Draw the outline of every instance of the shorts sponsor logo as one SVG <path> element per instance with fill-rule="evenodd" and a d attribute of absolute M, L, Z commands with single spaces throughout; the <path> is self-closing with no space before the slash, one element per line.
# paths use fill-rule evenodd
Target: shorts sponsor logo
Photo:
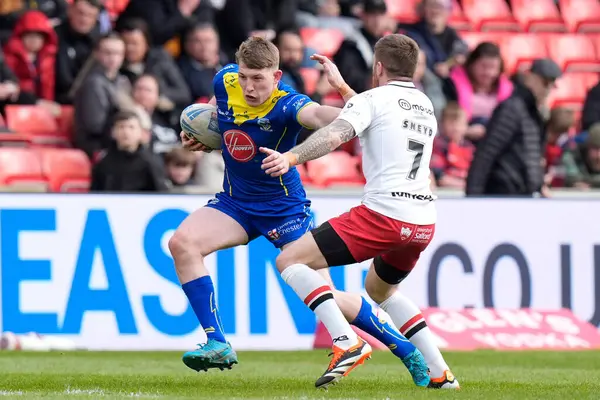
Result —
<path fill-rule="evenodd" d="M 404 225 L 401 228 L 400 232 L 401 240 L 408 240 L 411 236 L 413 232 L 413 230 L 411 227 Z"/>
<path fill-rule="evenodd" d="M 431 227 L 418 227 L 416 231 L 412 241 L 414 242 L 421 243 L 428 243 L 431 241 L 433 234 L 433 228 Z"/>
<path fill-rule="evenodd" d="M 414 200 L 425 201 L 432 201 L 436 199 L 431 195 L 428 195 L 416 194 L 405 192 L 391 192 L 392 197 L 397 197 L 410 199 Z"/>
<path fill-rule="evenodd" d="M 240 162 L 249 162 L 256 154 L 256 145 L 250 136 L 245 132 L 238 130 L 229 130 L 224 133 L 223 138 L 226 148 L 233 159 Z"/>
<path fill-rule="evenodd" d="M 268 236 L 273 240 L 278 240 L 281 236 L 300 230 L 304 228 L 303 223 L 304 219 L 298 218 L 288 221 L 276 228 L 269 231 Z M 312 225 L 312 220 L 311 223 Z"/>
<path fill-rule="evenodd" d="M 212 205 L 217 204 L 219 201 L 219 199 L 215 198 L 213 198 L 209 200 L 207 204 Z"/>
<path fill-rule="evenodd" d="M 410 111 L 412 107 L 410 103 L 407 101 L 403 99 L 400 99 L 398 102 L 399 106 L 403 109 L 409 111 Z"/>

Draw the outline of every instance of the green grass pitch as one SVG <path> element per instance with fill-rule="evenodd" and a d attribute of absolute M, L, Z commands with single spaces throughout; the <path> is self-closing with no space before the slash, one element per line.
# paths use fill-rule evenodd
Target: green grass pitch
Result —
<path fill-rule="evenodd" d="M 235 399 L 426 399 L 471 399 L 484 400 L 507 399 L 556 399 L 567 400 L 600 399 L 600 352 L 496 352 L 486 351 L 445 354 L 463 388 L 458 392 L 425 390 L 414 387 L 407 372 L 399 361 L 388 352 L 375 352 L 373 358 L 327 391 L 314 389 L 314 382 L 324 370 L 329 360 L 325 350 L 306 352 L 243 352 L 239 354 L 240 363 L 231 370 L 196 373 L 186 368 L 180 359 L 182 353 L 164 352 L 100 352 L 50 353 L 0 352 L 0 398 L 33 398 L 56 399 L 81 398 L 104 398 Z"/>

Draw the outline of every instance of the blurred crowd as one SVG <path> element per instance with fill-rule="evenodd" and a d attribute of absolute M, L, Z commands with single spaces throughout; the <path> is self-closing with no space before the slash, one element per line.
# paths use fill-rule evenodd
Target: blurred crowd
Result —
<path fill-rule="evenodd" d="M 349 85 L 358 92 L 370 89 L 374 43 L 384 35 L 397 32 L 411 36 L 421 47 L 420 65 L 414 77 L 415 84 L 431 98 L 440 125 L 431 163 L 433 186 L 463 190 L 468 195 L 549 195 L 551 187 L 600 188 L 600 83 L 590 89 L 581 112 L 569 107 L 548 107 L 548 98 L 565 69 L 550 58 L 539 58 L 510 75 L 505 73 L 503 55 L 497 43 L 484 41 L 473 47 L 449 23 L 455 1 L 451 0 L 406 1 L 406 6 L 416 6 L 417 20 L 409 23 L 395 20 L 390 12 L 390 2 L 400 6 L 403 0 L 0 0 L 0 112 L 10 105 L 34 105 L 58 117 L 66 105 L 74 108 L 72 146 L 85 152 L 92 164 L 91 191 L 154 191 L 181 190 L 189 186 L 220 190 L 224 167 L 219 153 L 190 153 L 180 147 L 179 113 L 192 102 L 205 102 L 213 95 L 212 78 L 221 67 L 233 61 L 236 47 L 249 36 L 260 35 L 273 41 L 279 47 L 284 82 L 324 104 L 342 104 L 309 56 L 316 50 L 305 44 L 309 33 L 328 30 L 332 57 Z M 358 159 L 360 150 L 355 141 L 338 150 Z M 360 169 L 360 162 L 346 164 L 348 168 Z"/>

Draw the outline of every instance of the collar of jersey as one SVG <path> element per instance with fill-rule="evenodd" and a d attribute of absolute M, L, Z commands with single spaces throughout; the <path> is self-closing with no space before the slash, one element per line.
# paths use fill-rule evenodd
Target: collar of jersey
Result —
<path fill-rule="evenodd" d="M 415 86 L 413 82 L 399 81 L 391 81 L 387 83 L 389 84 L 388 85 L 400 86 L 401 87 L 415 88 Z"/>

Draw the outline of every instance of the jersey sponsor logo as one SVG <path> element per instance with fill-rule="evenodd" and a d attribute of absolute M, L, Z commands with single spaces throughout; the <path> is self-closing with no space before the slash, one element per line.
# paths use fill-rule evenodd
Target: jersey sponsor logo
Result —
<path fill-rule="evenodd" d="M 434 114 L 433 110 L 429 108 L 423 106 L 419 104 L 412 104 L 406 100 L 402 99 L 401 98 L 398 102 L 399 106 L 403 109 L 408 111 L 412 110 L 413 111 L 421 114 L 425 114 L 433 116 Z"/>
<path fill-rule="evenodd" d="M 426 135 L 430 137 L 434 135 L 434 130 L 430 127 L 426 125 L 422 124 L 406 119 L 402 121 L 402 128 L 407 129 L 420 134 Z"/>
<path fill-rule="evenodd" d="M 392 197 L 397 197 L 410 199 L 414 200 L 425 201 L 432 201 L 436 199 L 431 195 L 427 195 L 417 194 L 405 192 L 391 192 Z"/>
<path fill-rule="evenodd" d="M 238 130 L 229 130 L 224 133 L 223 137 L 226 148 L 234 160 L 241 162 L 248 162 L 256 155 L 256 145 L 250 136 L 245 132 Z"/>
<path fill-rule="evenodd" d="M 353 103 L 350 102 L 346 104 L 346 108 L 349 109 L 353 107 Z"/>
<path fill-rule="evenodd" d="M 296 109 L 296 111 L 300 110 L 307 102 L 307 99 L 305 98 L 301 98 L 297 100 L 292 104 L 292 107 Z"/>
<path fill-rule="evenodd" d="M 403 109 L 409 111 L 411 110 L 411 104 L 407 101 L 403 99 L 400 99 L 398 102 L 399 106 Z"/>

